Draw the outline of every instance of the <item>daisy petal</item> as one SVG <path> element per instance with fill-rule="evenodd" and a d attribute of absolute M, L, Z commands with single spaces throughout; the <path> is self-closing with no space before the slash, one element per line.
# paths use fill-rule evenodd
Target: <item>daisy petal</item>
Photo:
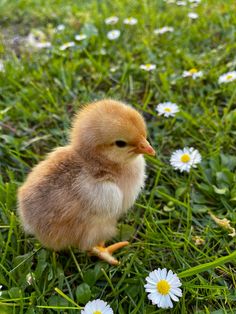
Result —
<path fill-rule="evenodd" d="M 171 291 L 172 293 L 180 297 L 182 297 L 182 292 L 180 288 L 173 288 Z"/>

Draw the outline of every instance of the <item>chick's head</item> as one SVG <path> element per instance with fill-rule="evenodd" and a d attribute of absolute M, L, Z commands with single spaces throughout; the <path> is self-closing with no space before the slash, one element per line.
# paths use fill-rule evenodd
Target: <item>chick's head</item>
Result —
<path fill-rule="evenodd" d="M 144 154 L 155 155 L 155 151 L 151 146 L 146 139 L 147 134 L 145 122 L 142 116 L 133 108 L 120 102 L 112 100 L 103 100 L 91 104 L 83 108 L 77 115 L 74 122 L 71 134 L 71 144 L 86 156 L 91 156 L 91 154 L 101 155 L 111 161 L 119 163 L 127 162 L 133 159 L 139 154 Z"/>

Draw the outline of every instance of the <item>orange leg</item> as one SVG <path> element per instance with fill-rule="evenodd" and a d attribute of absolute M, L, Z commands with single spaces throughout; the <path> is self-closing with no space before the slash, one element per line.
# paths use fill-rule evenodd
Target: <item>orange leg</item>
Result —
<path fill-rule="evenodd" d="M 91 254 L 96 256 L 103 260 L 112 265 L 118 265 L 120 264 L 119 261 L 112 256 L 112 253 L 119 249 L 128 245 L 130 243 L 127 241 L 122 241 L 124 242 L 119 242 L 114 244 L 107 247 L 104 246 L 104 242 L 103 242 L 96 246 L 92 248 L 90 252 Z"/>

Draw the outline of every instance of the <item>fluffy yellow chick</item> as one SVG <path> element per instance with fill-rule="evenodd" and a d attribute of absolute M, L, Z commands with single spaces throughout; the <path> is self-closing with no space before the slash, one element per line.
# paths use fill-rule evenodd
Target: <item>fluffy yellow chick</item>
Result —
<path fill-rule="evenodd" d="M 104 241 L 111 239 L 115 235 L 117 221 L 133 204 L 144 184 L 145 174 L 145 162 L 142 154 L 154 155 L 155 152 L 146 139 L 146 128 L 144 120 L 140 114 L 131 107 L 120 102 L 108 99 L 89 104 L 79 111 L 74 120 L 71 131 L 69 145 L 57 148 L 48 155 L 46 159 L 35 166 L 18 192 L 18 210 L 25 231 L 36 236 L 44 246 L 56 250 L 60 250 L 72 246 L 89 252 L 114 265 L 119 262 L 112 256 L 112 252 L 128 244 L 128 242 L 119 242 L 108 247 L 104 247 Z"/>

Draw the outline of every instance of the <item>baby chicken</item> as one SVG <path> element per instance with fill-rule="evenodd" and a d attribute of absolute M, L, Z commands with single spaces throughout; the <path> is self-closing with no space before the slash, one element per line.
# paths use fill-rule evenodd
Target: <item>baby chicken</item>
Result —
<path fill-rule="evenodd" d="M 18 192 L 18 210 L 25 231 L 36 236 L 44 246 L 56 250 L 60 250 L 72 246 L 91 253 L 116 266 L 119 262 L 111 255 L 114 251 L 129 244 L 125 241 L 114 244 L 106 248 L 104 243 L 115 235 L 117 221 L 133 204 L 144 184 L 145 174 L 145 162 L 142 154 L 155 155 L 155 152 L 146 139 L 146 128 L 144 120 L 140 114 L 133 108 L 120 102 L 108 99 L 89 104 L 79 111 L 74 120 L 70 135 L 69 145 L 55 149 L 46 159 L 35 166 Z"/>

